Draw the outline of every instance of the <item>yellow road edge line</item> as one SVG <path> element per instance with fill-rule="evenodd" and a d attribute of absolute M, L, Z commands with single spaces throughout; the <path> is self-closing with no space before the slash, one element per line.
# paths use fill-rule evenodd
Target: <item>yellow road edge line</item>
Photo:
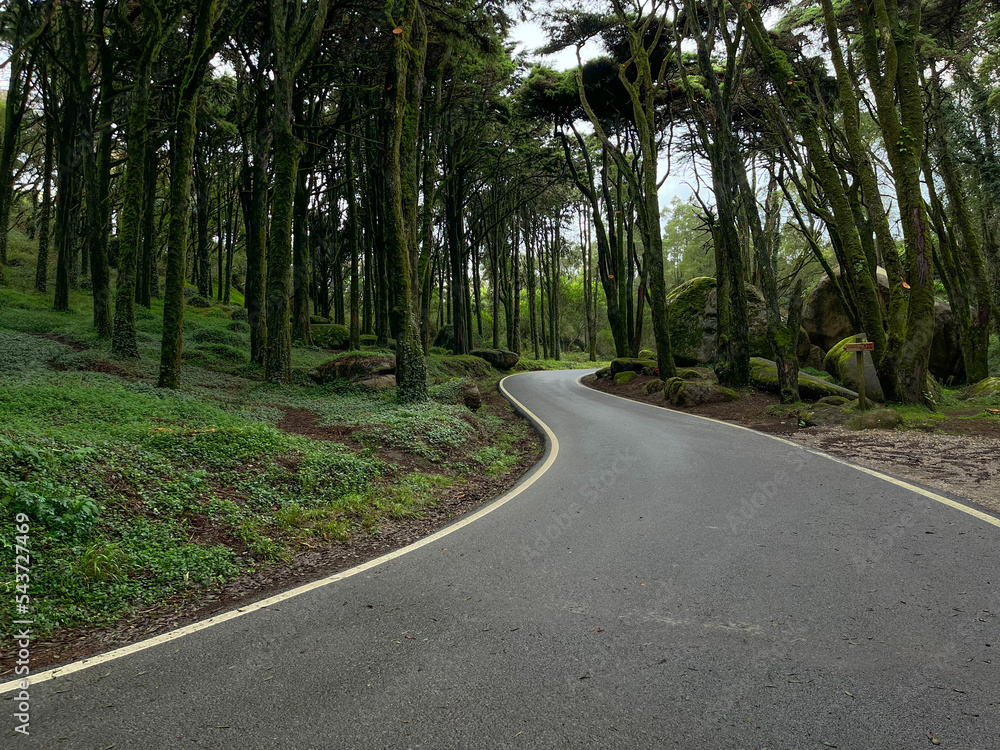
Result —
<path fill-rule="evenodd" d="M 0 695 L 21 689 L 21 682 L 26 681 L 32 686 L 103 664 L 161 645 L 240 617 L 267 608 L 374 568 L 421 548 L 467 526 L 501 507 L 525 491 L 550 469 L 559 454 L 559 440 L 548 426 L 509 393 L 503 384 L 511 375 L 499 381 L 498 387 L 502 394 L 542 429 L 549 445 L 548 455 L 540 465 L 536 465 L 527 479 L 484 507 L 423 539 L 354 567 L 280 593 L 256 602 L 111 651 L 0 684 Z"/>
<path fill-rule="evenodd" d="M 741 425 L 700 415 L 680 411 L 659 405 L 632 399 L 592 388 L 582 383 L 585 374 L 576 379 L 576 383 L 592 392 L 607 396 L 689 417 L 755 433 L 786 444 L 873 476 L 947 506 L 955 509 L 1000 528 L 1000 518 L 998 518 L 903 480 L 867 467 L 852 463 L 842 458 L 803 444 Z"/>

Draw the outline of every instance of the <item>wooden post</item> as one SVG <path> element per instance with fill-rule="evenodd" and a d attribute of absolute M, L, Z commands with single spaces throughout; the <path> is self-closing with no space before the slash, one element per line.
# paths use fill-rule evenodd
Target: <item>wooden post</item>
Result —
<path fill-rule="evenodd" d="M 859 388 L 859 410 L 863 411 L 867 410 L 866 391 L 864 364 L 864 359 L 865 349 L 859 349 L 856 353 L 857 369 Z M 863 343 L 867 341 L 866 334 L 862 333 L 855 337 L 856 342 Z"/>

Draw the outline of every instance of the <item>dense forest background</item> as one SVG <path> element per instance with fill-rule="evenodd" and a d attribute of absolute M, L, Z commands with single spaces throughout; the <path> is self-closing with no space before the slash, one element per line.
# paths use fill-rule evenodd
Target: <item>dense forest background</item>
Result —
<path fill-rule="evenodd" d="M 990 341 L 1000 306 L 999 10 L 993 0 L 829 0 L 795 3 L 662 0 L 598 3 L 589 9 L 546 3 L 290 0 L 10 0 L 0 15 L 5 80 L 0 153 L 0 281 L 10 306 L 23 294 L 46 295 L 55 310 L 91 305 L 94 331 L 122 359 L 158 349 L 160 387 L 179 388 L 185 315 L 216 304 L 242 308 L 251 341 L 242 373 L 278 384 L 292 380 L 292 345 L 358 349 L 365 343 L 395 348 L 397 393 L 404 402 L 427 397 L 426 354 L 434 348 L 459 354 L 481 346 L 558 359 L 571 351 L 594 360 L 654 350 L 660 377 L 674 373 L 678 309 L 671 289 L 710 276 L 716 288 L 713 365 L 721 383 L 739 388 L 749 383 L 751 353 L 775 360 L 785 400 L 797 400 L 803 310 L 813 286 L 824 283 L 852 327 L 874 343 L 873 362 L 886 399 L 910 404 L 933 401 L 932 347 L 945 310 L 955 343 L 951 380 L 978 382 L 990 376 Z M 531 16 L 542 21 L 550 53 L 598 42 L 603 53 L 564 73 L 513 54 L 512 23 Z M 661 187 L 669 174 L 683 174 L 692 196 L 663 201 Z M 751 308 L 760 304 L 765 352 L 754 352 Z M 141 307 L 163 322 L 155 342 L 136 320 Z"/>

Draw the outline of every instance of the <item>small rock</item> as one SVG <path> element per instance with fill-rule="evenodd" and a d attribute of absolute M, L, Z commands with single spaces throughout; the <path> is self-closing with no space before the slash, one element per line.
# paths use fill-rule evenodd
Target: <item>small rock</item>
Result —
<path fill-rule="evenodd" d="M 886 408 L 862 412 L 849 421 L 848 428 L 856 430 L 881 429 L 891 430 L 902 425 L 904 420 L 896 411 Z"/>
<path fill-rule="evenodd" d="M 472 411 L 476 411 L 481 407 L 482 403 L 481 393 L 478 387 L 475 383 L 470 383 L 465 385 L 462 392 L 462 397 L 464 405 Z"/>

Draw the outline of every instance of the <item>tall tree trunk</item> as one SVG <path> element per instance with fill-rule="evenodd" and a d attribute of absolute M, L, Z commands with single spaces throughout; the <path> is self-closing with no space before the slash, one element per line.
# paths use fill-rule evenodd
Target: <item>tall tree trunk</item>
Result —
<path fill-rule="evenodd" d="M 49 256 L 50 219 L 52 206 L 51 191 L 54 152 L 54 122 L 49 111 L 49 97 L 43 94 L 46 104 L 46 118 L 44 155 L 42 181 L 42 200 L 38 220 L 38 246 L 35 285 L 36 290 L 43 293 L 47 291 L 47 276 Z M 43 88 L 49 87 L 43 74 Z"/>
<path fill-rule="evenodd" d="M 171 147 L 171 178 L 168 210 L 170 215 L 168 232 L 163 329 L 158 387 L 175 389 L 179 387 L 182 349 L 185 272 L 185 265 L 189 235 L 189 203 L 191 194 L 192 170 L 196 138 L 196 119 L 199 90 L 209 62 L 213 27 L 218 17 L 222 0 L 198 0 L 194 10 L 194 33 L 186 59 L 187 64 L 182 74 L 175 113 Z"/>

